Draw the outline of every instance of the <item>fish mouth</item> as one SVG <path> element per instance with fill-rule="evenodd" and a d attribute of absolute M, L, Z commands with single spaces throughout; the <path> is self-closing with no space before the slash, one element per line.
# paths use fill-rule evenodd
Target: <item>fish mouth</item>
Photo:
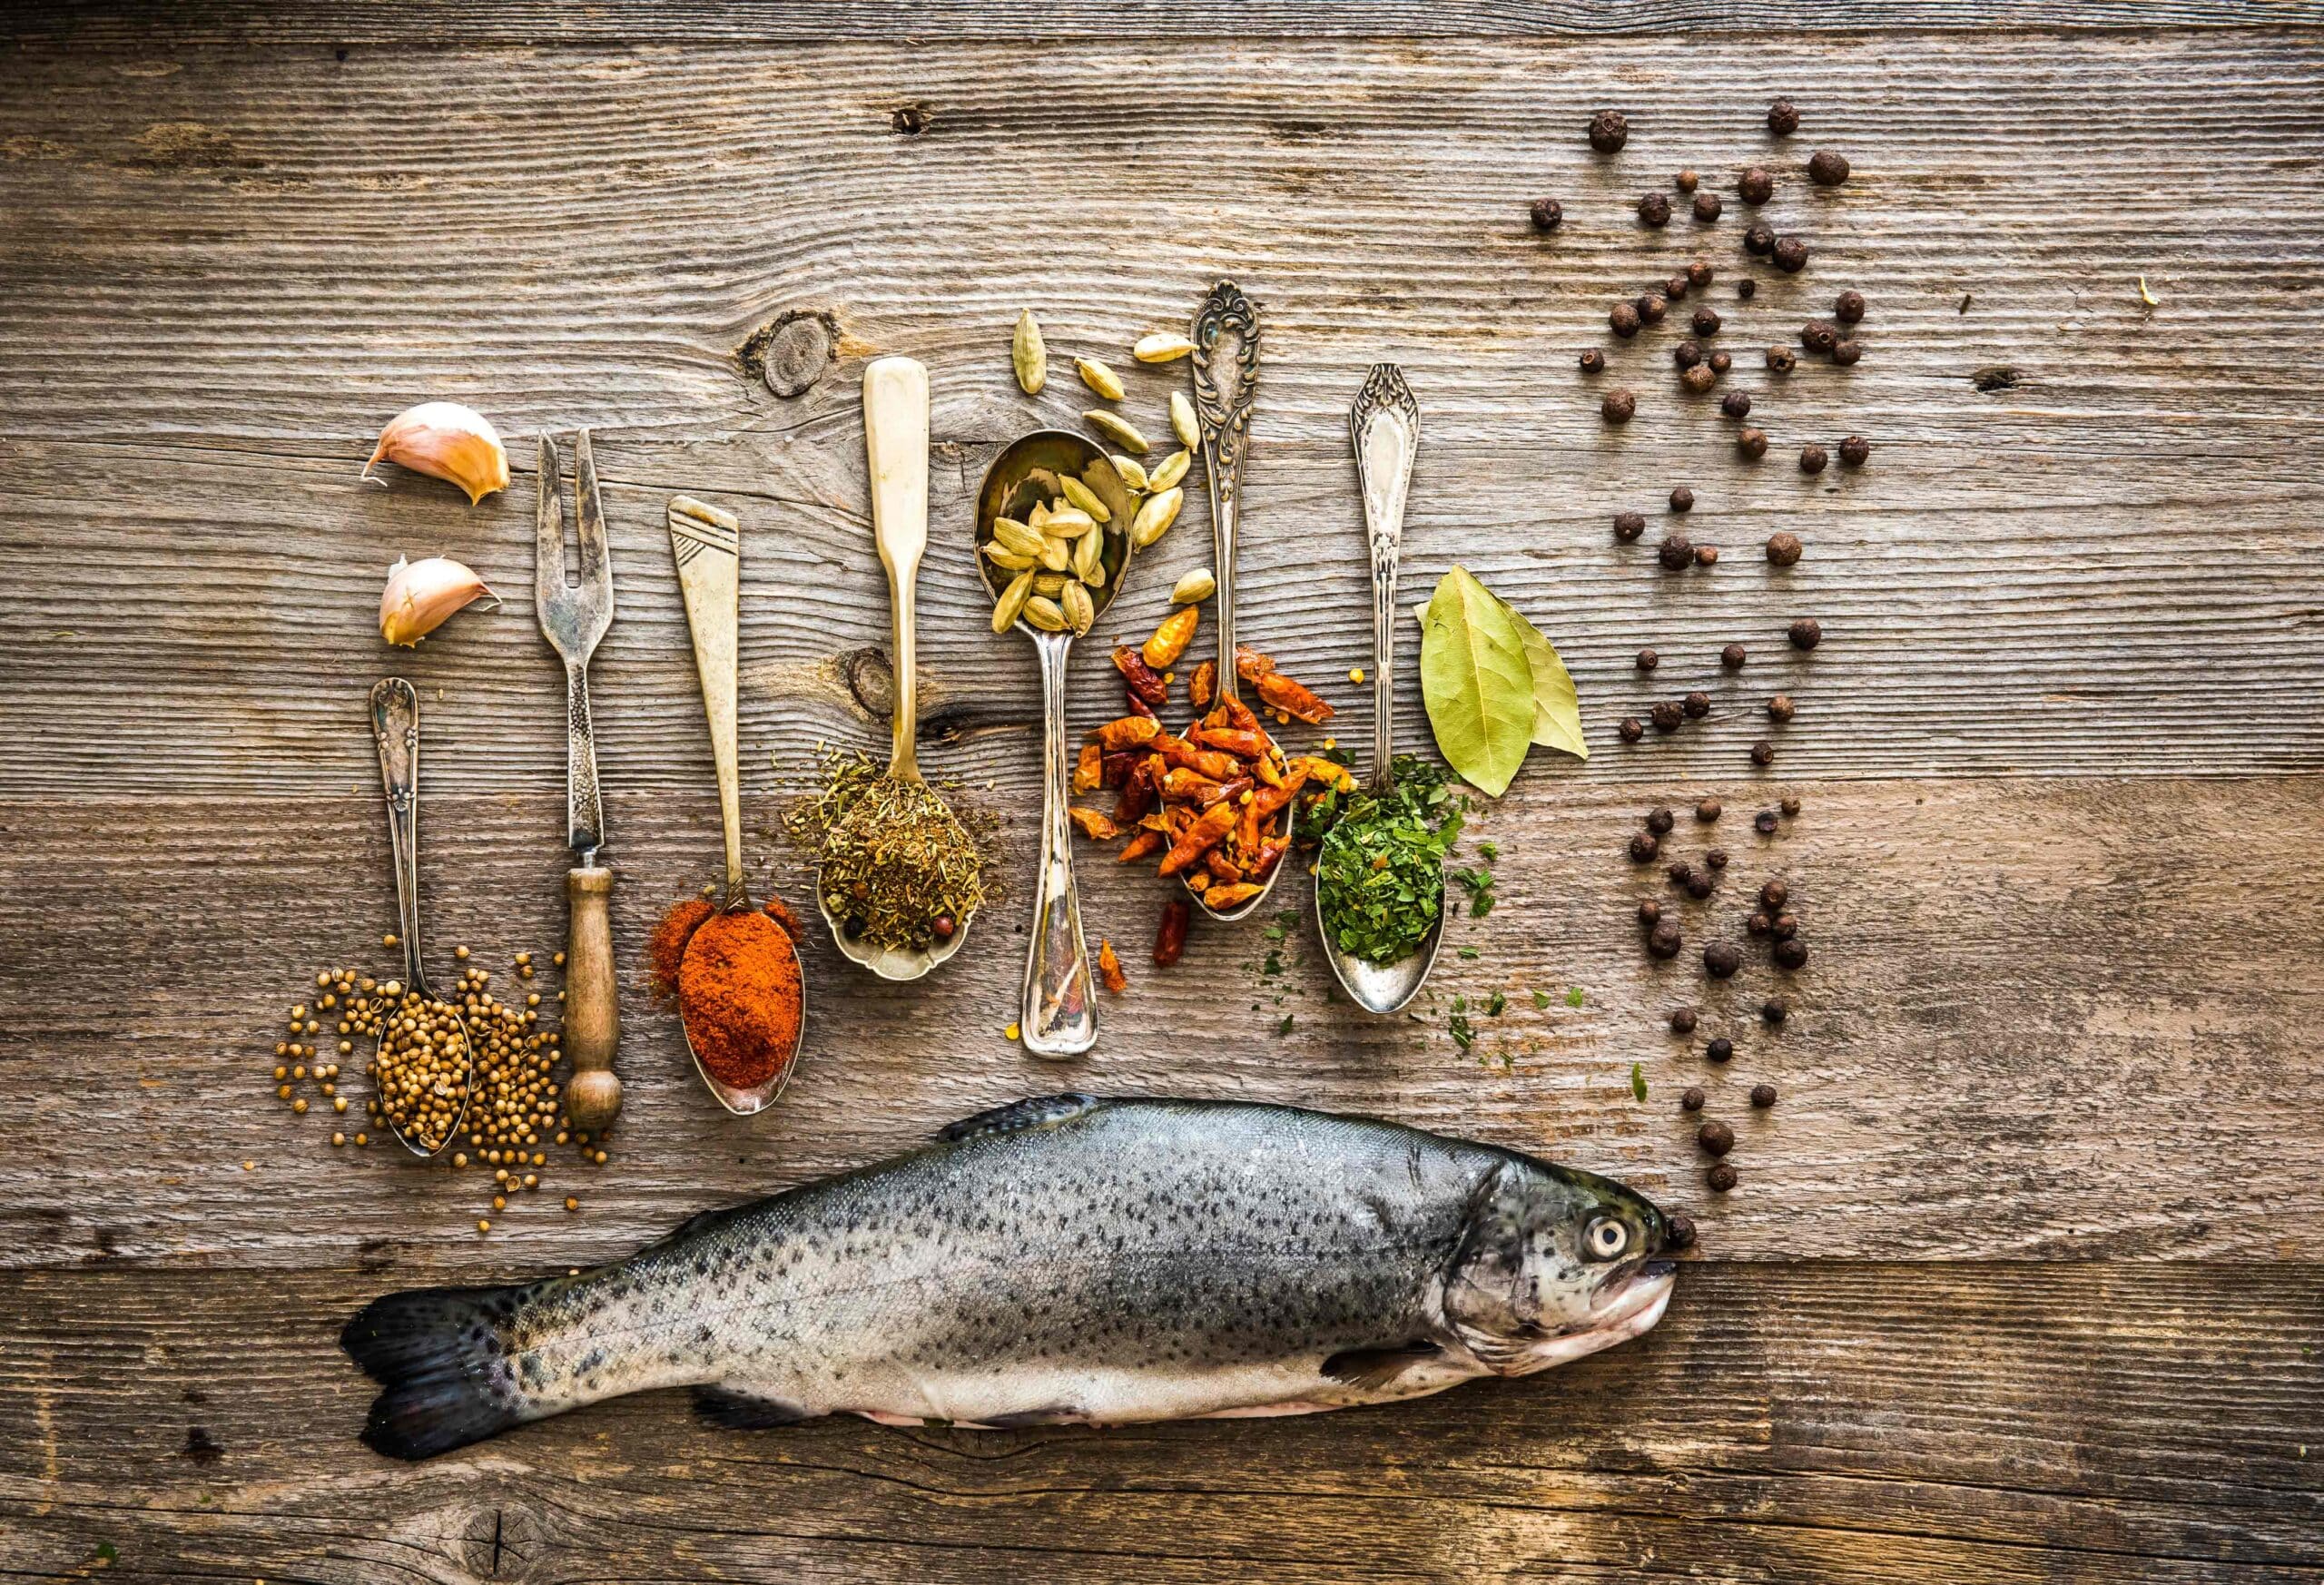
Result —
<path fill-rule="evenodd" d="M 1675 1288 L 1676 1262 L 1658 1259 L 1644 1262 L 1624 1275 L 1614 1276 L 1600 1287 L 1599 1300 L 1580 1324 L 1545 1341 L 1529 1352 L 1528 1371 L 1562 1363 L 1628 1342 L 1651 1330 L 1660 1320 Z"/>

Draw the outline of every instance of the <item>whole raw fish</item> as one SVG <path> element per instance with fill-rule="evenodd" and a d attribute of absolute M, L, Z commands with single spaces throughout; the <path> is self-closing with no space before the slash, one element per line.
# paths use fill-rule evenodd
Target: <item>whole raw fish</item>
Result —
<path fill-rule="evenodd" d="M 1270 1106 L 1066 1095 L 1022 1101 L 950 1125 L 930 1147 L 752 1204 L 698 1216 L 625 1262 L 518 1286 L 424 1289 L 391 1294 L 365 1307 L 343 1330 L 341 1344 L 382 1386 L 363 1436 L 379 1452 L 418 1460 L 606 1398 L 659 1387 L 693 1385 L 711 1419 L 756 1428 L 846 1411 L 891 1423 L 946 1423 L 980 1428 L 1304 1413 L 1428 1394 L 1480 1375 L 1523 1375 L 1642 1334 L 1659 1321 L 1674 1284 L 1662 1213 L 1620 1184 L 1518 1153 L 1366 1119 Z"/>

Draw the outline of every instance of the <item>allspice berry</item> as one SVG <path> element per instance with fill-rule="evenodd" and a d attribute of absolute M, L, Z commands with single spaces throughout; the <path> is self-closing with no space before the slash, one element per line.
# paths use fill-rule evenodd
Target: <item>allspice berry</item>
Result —
<path fill-rule="evenodd" d="M 1782 236 L 1777 239 L 1772 251 L 1772 257 L 1777 267 L 1787 273 L 1796 273 L 1807 263 L 1809 255 L 1807 244 L 1797 236 Z"/>
<path fill-rule="evenodd" d="M 1618 303 L 1609 312 L 1609 325 L 1618 338 L 1628 339 L 1637 334 L 1642 322 L 1638 310 L 1630 303 Z"/>
<path fill-rule="evenodd" d="M 1601 399 L 1601 417 L 1605 422 L 1617 425 L 1628 422 L 1636 413 L 1636 399 L 1634 394 L 1626 389 L 1609 391 Z"/>
<path fill-rule="evenodd" d="M 1738 300 L 1747 301 L 1751 300 L 1756 296 L 1757 281 L 1754 278 L 1747 277 L 1737 281 L 1736 295 Z"/>
<path fill-rule="evenodd" d="M 1676 301 L 1686 296 L 1691 284 L 1684 272 L 1674 272 L 1664 281 L 1664 294 L 1669 300 Z"/>
<path fill-rule="evenodd" d="M 1683 389 L 1695 395 L 1708 394 L 1715 386 L 1720 371 L 1709 361 L 1703 361 L 1683 369 L 1679 376 L 1679 381 Z"/>
<path fill-rule="evenodd" d="M 1636 717 L 1624 717 L 1617 724 L 1617 733 L 1622 742 L 1636 743 L 1643 738 L 1644 727 Z"/>
<path fill-rule="evenodd" d="M 1630 837 L 1628 846 L 1629 854 L 1632 861 L 1639 863 L 1651 862 L 1658 855 L 1659 845 L 1658 838 L 1649 832 L 1639 832 Z"/>
<path fill-rule="evenodd" d="M 1718 193 L 1707 190 L 1696 192 L 1692 200 L 1691 210 L 1694 220 L 1699 223 L 1712 223 L 1719 218 L 1723 208 L 1722 201 Z"/>
<path fill-rule="evenodd" d="M 1777 236 L 1770 226 L 1763 222 L 1755 222 L 1746 229 L 1743 241 L 1746 251 L 1754 256 L 1766 257 L 1772 255 L 1777 244 Z"/>
<path fill-rule="evenodd" d="M 1754 1086 L 1750 1093 L 1750 1103 L 1755 1108 L 1765 1109 L 1772 1108 L 1777 1099 L 1776 1088 L 1772 1084 L 1761 1083 Z"/>
<path fill-rule="evenodd" d="M 1731 942 L 1713 941 L 1704 948 L 1702 959 L 1706 972 L 1715 979 L 1729 979 L 1740 967 L 1740 952 Z"/>
<path fill-rule="evenodd" d="M 1690 867 L 1683 887 L 1689 896 L 1699 901 L 1708 899 L 1715 888 L 1715 877 L 1707 870 L 1695 869 Z"/>
<path fill-rule="evenodd" d="M 1647 292 L 1635 299 L 1634 305 L 1642 322 L 1649 325 L 1660 323 L 1667 314 L 1668 301 L 1659 293 Z"/>
<path fill-rule="evenodd" d="M 1667 806 L 1657 806 L 1647 814 L 1644 821 L 1646 829 L 1659 836 L 1671 831 L 1675 824 L 1675 817 L 1672 811 Z"/>
<path fill-rule="evenodd" d="M 1697 545 L 1694 549 L 1694 559 L 1697 565 L 1705 567 L 1712 566 L 1718 562 L 1720 554 L 1717 546 L 1708 545 Z"/>
<path fill-rule="evenodd" d="M 1837 294 L 1834 305 L 1834 318 L 1840 323 L 1852 325 L 1861 320 L 1865 315 L 1866 304 L 1866 300 L 1860 291 L 1849 288 Z"/>
<path fill-rule="evenodd" d="M 1808 320 L 1802 328 L 1798 337 L 1803 347 L 1813 352 L 1828 353 L 1837 340 L 1837 330 L 1828 320 Z"/>
<path fill-rule="evenodd" d="M 1698 1130 L 1698 1144 L 1704 1152 L 1715 1157 L 1724 1157 L 1732 1148 L 1735 1141 L 1732 1128 L 1723 1122 L 1714 1120 L 1703 1124 Z"/>
<path fill-rule="evenodd" d="M 1530 210 L 1531 222 L 1536 230 L 1545 233 L 1555 231 L 1562 221 L 1562 206 L 1557 200 L 1548 198 L 1535 200 Z"/>
<path fill-rule="evenodd" d="M 1771 929 L 1771 920 L 1764 910 L 1752 911 L 1747 920 L 1747 932 L 1753 937 L 1763 937 L 1768 935 Z"/>
<path fill-rule="evenodd" d="M 1698 821 L 1704 823 L 1715 823 L 1723 812 L 1723 804 L 1717 797 L 1708 797 L 1699 802 L 1695 811 Z"/>
<path fill-rule="evenodd" d="M 1733 1054 L 1732 1041 L 1725 1037 L 1718 1037 L 1707 1043 L 1705 1053 L 1706 1058 L 1711 1062 L 1722 1064 L 1730 1059 Z"/>
<path fill-rule="evenodd" d="M 1669 1016 L 1669 1027 L 1673 1033 L 1683 1036 L 1690 1034 L 1698 1028 L 1699 1017 L 1697 1010 L 1692 1006 L 1682 1006 L 1673 1009 Z"/>
<path fill-rule="evenodd" d="M 1759 1010 L 1762 1022 L 1771 1028 L 1778 1028 L 1784 1024 L 1787 1016 L 1787 1005 L 1778 999 L 1768 999 L 1763 1002 Z"/>
<path fill-rule="evenodd" d="M 1670 205 L 1667 196 L 1658 192 L 1646 193 L 1640 200 L 1637 206 L 1638 217 L 1641 223 L 1650 228 L 1661 228 L 1667 225 L 1670 217 Z"/>
<path fill-rule="evenodd" d="M 1778 136 L 1787 136 L 1797 131 L 1800 123 L 1799 113 L 1794 103 L 1787 98 L 1777 98 L 1771 103 L 1768 113 L 1767 123 L 1771 133 Z"/>
<path fill-rule="evenodd" d="M 1629 130 L 1626 117 L 1620 110 L 1601 109 L 1594 114 L 1588 127 L 1588 139 L 1593 149 L 1609 153 L 1620 151 L 1626 144 Z"/>
<path fill-rule="evenodd" d="M 1708 367 L 1717 375 L 1724 375 L 1731 367 L 1732 362 L 1731 356 L 1724 350 L 1716 350 L 1711 353 L 1706 361 Z"/>
<path fill-rule="evenodd" d="M 1682 706 L 1677 701 L 1659 701 L 1653 704 L 1649 712 L 1650 719 L 1656 730 L 1666 734 L 1677 731 L 1684 721 Z"/>
<path fill-rule="evenodd" d="M 1769 698 L 1766 705 L 1766 713 L 1770 720 L 1779 724 L 1788 723 L 1794 718 L 1795 711 L 1794 702 L 1788 694 L 1778 694 Z"/>
<path fill-rule="evenodd" d="M 1659 665 L 1659 655 L 1652 647 L 1646 647 L 1640 650 L 1637 654 L 1635 664 L 1639 671 L 1652 672 Z"/>
<path fill-rule="evenodd" d="M 1638 907 L 1637 915 L 1640 924 L 1649 928 L 1660 920 L 1659 903 L 1651 898 L 1640 901 Z"/>
<path fill-rule="evenodd" d="M 1807 163 L 1808 175 L 1820 186 L 1832 187 L 1844 183 L 1850 172 L 1850 164 L 1843 155 L 1824 151 L 1817 151 L 1812 154 Z"/>
<path fill-rule="evenodd" d="M 1763 767 L 1772 763 L 1776 752 L 1773 743 L 1765 739 L 1754 742 L 1749 752 L 1749 758 L 1753 763 Z"/>
<path fill-rule="evenodd" d="M 1820 474 L 1827 464 L 1828 455 L 1822 446 L 1809 442 L 1802 448 L 1799 459 L 1799 466 L 1802 472 L 1810 476 Z"/>
<path fill-rule="evenodd" d="M 1664 569 L 1674 572 L 1683 570 L 1693 562 L 1693 546 L 1683 535 L 1671 535 L 1662 539 L 1658 553 L 1658 559 Z"/>
<path fill-rule="evenodd" d="M 1707 1099 L 1706 1092 L 1699 1087 L 1689 1087 L 1682 1094 L 1680 1100 L 1682 1110 L 1690 1113 L 1700 1112 Z"/>
<path fill-rule="evenodd" d="M 1728 855 L 1724 849 L 1715 848 L 1706 851 L 1704 863 L 1713 871 L 1721 871 L 1728 865 Z"/>
<path fill-rule="evenodd" d="M 1760 901 L 1763 906 L 1771 911 L 1781 911 L 1788 898 L 1787 883 L 1777 878 L 1764 883 L 1760 892 Z"/>
<path fill-rule="evenodd" d="M 1802 805 L 1801 798 L 1791 794 L 1780 800 L 1781 813 L 1787 817 L 1795 817 L 1799 814 Z"/>
<path fill-rule="evenodd" d="M 1684 513 L 1691 509 L 1695 498 L 1690 487 L 1684 486 L 1673 487 L 1669 496 L 1669 509 L 1675 513 Z"/>
<path fill-rule="evenodd" d="M 1840 367 L 1851 367 L 1860 360 L 1863 351 L 1862 343 L 1853 339 L 1845 338 L 1837 340 L 1829 351 L 1834 363 Z"/>
<path fill-rule="evenodd" d="M 1706 1174 L 1706 1184 L 1713 1192 L 1725 1193 L 1731 1191 L 1737 1186 L 1738 1180 L 1738 1174 L 1732 1165 L 1725 1161 L 1718 1161 Z"/>
<path fill-rule="evenodd" d="M 1729 672 L 1739 671 L 1747 664 L 1748 652 L 1745 646 L 1738 643 L 1730 643 L 1723 647 L 1720 655 L 1721 666 Z"/>
<path fill-rule="evenodd" d="M 1697 289 L 1707 288 L 1715 279 L 1714 268 L 1707 260 L 1698 259 L 1687 265 L 1686 275 L 1690 284 Z"/>
<path fill-rule="evenodd" d="M 1729 392 L 1722 399 L 1721 410 L 1729 418 L 1741 419 L 1751 411 L 1752 402 L 1749 393 L 1738 390 Z"/>
<path fill-rule="evenodd" d="M 1711 702 L 1707 693 L 1697 691 L 1687 694 L 1682 702 L 1682 710 L 1689 719 L 1700 719 L 1707 716 L 1711 707 Z"/>
<path fill-rule="evenodd" d="M 1776 965 L 1786 970 L 1795 970 L 1804 966 L 1809 956 L 1805 943 L 1795 937 L 1777 942 L 1772 953 Z"/>
<path fill-rule="evenodd" d="M 1766 349 L 1765 356 L 1766 366 L 1770 371 L 1778 375 L 1789 375 L 1796 367 L 1796 356 L 1788 347 L 1779 346 L 1770 346 Z"/>
<path fill-rule="evenodd" d="M 1777 941 L 1788 940 L 1797 934 L 1798 924 L 1796 914 L 1789 911 L 1777 913 L 1771 922 L 1771 933 Z"/>
<path fill-rule="evenodd" d="M 1770 172 L 1762 167 L 1752 167 L 1742 173 L 1738 184 L 1738 196 L 1747 203 L 1757 205 L 1765 203 L 1772 197 L 1774 191 L 1774 180 Z"/>
<path fill-rule="evenodd" d="M 1683 945 L 1682 935 L 1677 924 L 1670 920 L 1662 920 L 1654 926 L 1648 936 L 1647 946 L 1650 954 L 1657 959 L 1668 960 L 1676 956 Z"/>
<path fill-rule="evenodd" d="M 1848 436 L 1842 440 L 1838 448 L 1841 463 L 1851 468 L 1861 466 L 1867 460 L 1870 448 L 1868 444 L 1861 436 Z"/>
<path fill-rule="evenodd" d="M 1579 356 L 1579 366 L 1583 372 L 1592 374 L 1602 372 L 1608 364 L 1602 349 L 1593 347 L 1583 349 Z"/>
<path fill-rule="evenodd" d="M 1691 327 L 1698 337 L 1707 338 L 1718 334 L 1722 326 L 1722 320 L 1716 310 L 1707 305 L 1695 310 L 1691 318 Z"/>
<path fill-rule="evenodd" d="M 1737 431 L 1736 445 L 1737 451 L 1747 459 L 1755 460 L 1764 457 L 1768 447 L 1768 438 L 1763 430 L 1750 427 L 1746 427 Z"/>
<path fill-rule="evenodd" d="M 1803 553 L 1803 546 L 1797 535 L 1785 531 L 1772 535 L 1767 543 L 1766 551 L 1768 562 L 1778 566 L 1795 566 L 1800 559 Z"/>
<path fill-rule="evenodd" d="M 1763 809 L 1753 816 L 1754 830 L 1762 835 L 1774 835 L 1778 828 L 1778 820 L 1774 811 Z"/>
<path fill-rule="evenodd" d="M 1697 172 L 1691 169 L 1681 169 L 1674 178 L 1674 185 L 1679 192 L 1691 193 L 1697 190 L 1699 180 Z"/>
<path fill-rule="evenodd" d="M 1700 364 L 1704 359 L 1704 349 L 1699 342 L 1690 338 L 1683 340 L 1673 347 L 1672 353 L 1674 364 L 1682 370 Z"/>
<path fill-rule="evenodd" d="M 1788 639 L 1793 647 L 1804 651 L 1814 650 L 1820 643 L 1822 635 L 1819 621 L 1812 618 L 1796 620 L 1788 628 Z"/>
<path fill-rule="evenodd" d="M 1691 1247 L 1698 1239 L 1698 1228 L 1692 1218 L 1682 1213 L 1672 1213 L 1666 1217 L 1666 1231 L 1663 1247 L 1673 1252 Z"/>
<path fill-rule="evenodd" d="M 1617 540 L 1627 543 L 1637 540 L 1644 531 L 1645 520 L 1642 515 L 1636 512 L 1627 511 L 1616 514 L 1613 522 L 1613 531 Z"/>

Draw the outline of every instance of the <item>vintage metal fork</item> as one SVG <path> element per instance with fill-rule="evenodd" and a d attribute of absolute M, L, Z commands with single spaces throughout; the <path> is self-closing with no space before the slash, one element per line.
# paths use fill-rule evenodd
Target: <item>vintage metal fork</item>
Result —
<path fill-rule="evenodd" d="M 569 928 L 562 1040 L 574 1071 L 566 1094 L 567 1111 L 577 1127 L 593 1129 L 609 1123 L 620 1107 L 620 1088 L 611 1068 L 620 1029 L 609 921 L 612 871 L 596 861 L 605 832 L 586 675 L 589 660 L 614 617 L 614 595 L 604 516 L 587 428 L 577 432 L 575 448 L 575 490 L 580 577 L 577 586 L 566 583 L 561 463 L 554 442 L 547 434 L 540 438 L 537 489 L 536 609 L 541 631 L 565 665 L 567 685 L 568 765 L 568 842 L 578 860 L 567 875 Z"/>

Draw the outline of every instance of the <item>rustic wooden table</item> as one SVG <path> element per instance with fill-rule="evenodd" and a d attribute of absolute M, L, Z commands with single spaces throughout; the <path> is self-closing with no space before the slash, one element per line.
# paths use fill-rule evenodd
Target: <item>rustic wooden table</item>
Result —
<path fill-rule="evenodd" d="M 2306 7 L 837 4 L 641 14 L 489 1 L 340 10 L 17 6 L 0 71 L 0 1574 L 270 1580 L 2315 1580 L 2324 1552 L 2324 38 Z M 803 871 L 770 833 L 818 742 L 885 743 L 884 594 L 866 524 L 857 374 L 876 352 L 931 367 L 939 456 L 924 583 L 924 761 L 1002 812 L 1023 891 L 1039 744 L 1029 647 L 993 637 L 970 575 L 967 495 L 996 445 L 1039 420 L 1072 421 L 1068 377 L 1034 401 L 1013 387 L 1009 328 L 1032 305 L 1059 356 L 1184 322 L 1202 291 L 1233 274 L 1265 304 L 1267 354 L 1244 556 L 1247 631 L 1370 738 L 1368 694 L 1339 674 L 1369 655 L 1345 411 L 1367 364 L 1398 360 L 1426 413 L 1405 567 L 1413 598 L 1458 559 L 1533 615 L 1571 666 L 1595 752 L 1586 766 L 1539 756 L 1478 833 L 1498 842 L 1501 899 L 1415 1020 L 1366 1021 L 1326 996 L 1303 930 L 1271 950 L 1265 920 L 1196 932 L 1184 962 L 1152 970 L 1142 950 L 1161 893 L 1150 875 L 1083 870 L 1095 930 L 1129 947 L 1130 994 L 1108 1007 L 1098 1049 L 1065 1068 L 1002 1039 L 1019 966 L 1018 911 L 997 907 L 960 960 L 922 986 L 889 990 L 845 970 L 826 941 L 803 1068 L 771 1116 L 718 1113 L 687 1070 L 675 1023 L 632 993 L 612 1160 L 558 1157 L 547 1191 L 478 1236 L 476 1174 L 352 1148 L 274 1101 L 266 1071 L 284 1005 L 337 963 L 387 972 L 393 919 L 364 695 L 400 671 L 419 684 L 427 722 L 423 859 L 438 963 L 457 940 L 498 970 L 562 932 L 557 674 L 531 619 L 533 436 L 592 426 L 613 528 L 620 615 L 595 668 L 619 948 L 631 965 L 654 911 L 716 862 L 710 764 L 662 520 L 676 490 L 743 519 L 745 784 L 754 856 L 803 903 Z M 851 1422 L 718 1432 L 674 1396 L 623 1401 L 416 1468 L 355 1441 L 369 1390 L 333 1334 L 382 1289 L 506 1278 L 626 1252 L 685 1215 L 873 1158 L 1002 1098 L 1065 1088 L 1274 1098 L 1372 1111 L 1615 1173 L 1697 1216 L 1703 1241 L 1659 1331 L 1578 1365 L 1405 1406 L 1285 1422 L 1095 1432 L 897 1432 Z M 1774 987 L 1763 965 L 1709 988 L 1691 965 L 1649 963 L 1622 846 L 1641 811 L 1716 794 L 1731 931 L 1745 887 L 1780 873 L 1797 893 L 1814 955 L 1778 1039 L 1745 1010 Z M 1709 404 L 1671 385 L 1670 327 L 1613 349 L 1642 411 L 1607 430 L 1575 366 L 1609 304 L 1708 255 L 1769 458 L 1741 466 Z M 409 401 L 450 397 L 485 409 L 510 438 L 516 483 L 472 511 L 447 486 L 399 474 L 382 490 L 354 475 L 378 424 Z M 1645 231 L 1640 192 L 1768 158 L 1784 177 L 1770 213 L 1811 241 L 1805 272 L 1735 302 L 1743 210 Z M 513 596 L 408 655 L 379 644 L 373 607 L 399 553 L 448 552 Z M 1758 352 L 1846 286 L 1870 300 L 1857 367 L 1771 381 Z M 1716 572 L 1668 578 L 1609 516 L 1685 481 Z M 1677 1093 L 1706 1082 L 1739 1135 L 1740 1188 L 1706 1190 Z M 1108 625 L 1141 633 L 1178 571 L 1207 560 L 1197 502 Z M 1677 737 L 1627 746 L 1612 727 L 1654 694 L 1709 690 L 1715 707 Z M 1710 1070 L 1663 1030 L 1676 1001 L 1741 1052 Z M 1803 440 L 1860 432 L 1871 462 L 1804 477 Z M 1754 771 L 1760 698 L 1799 702 L 1771 771 Z M 1078 674 L 1082 724 L 1111 712 L 1102 650 Z M 1581 129 L 1601 103 L 1636 129 L 1616 159 Z M 1748 815 L 1788 792 L 1804 810 L 1764 842 Z M 1845 187 L 1811 187 L 1809 150 L 1852 160 Z M 1169 376 L 1136 372 L 1131 408 L 1157 414 Z M 1796 530 L 1807 557 L 1776 572 L 1757 547 Z M 1770 97 L 1803 107 L 1797 137 L 1763 131 Z M 1821 620 L 1812 658 L 1785 649 L 1796 616 Z M 1453 996 L 1482 1030 L 1472 1052 L 1448 1032 Z M 1543 192 L 1569 219 L 1552 241 L 1525 205 Z"/>

